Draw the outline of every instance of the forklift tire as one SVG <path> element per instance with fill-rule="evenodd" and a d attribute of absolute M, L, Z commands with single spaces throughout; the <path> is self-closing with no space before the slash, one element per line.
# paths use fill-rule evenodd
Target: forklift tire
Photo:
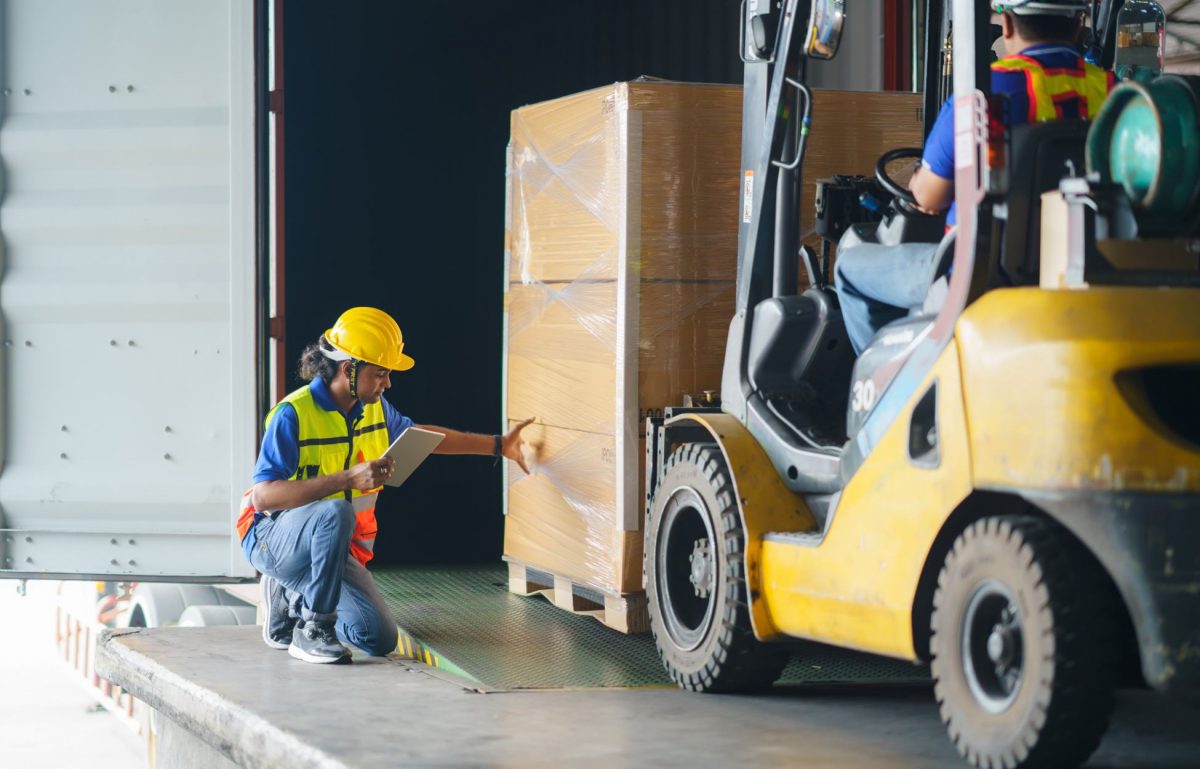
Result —
<path fill-rule="evenodd" d="M 1113 710 L 1118 668 L 1118 607 L 1114 590 L 1099 564 L 1069 533 L 1053 521 L 1028 515 L 985 518 L 966 529 L 955 542 L 941 569 L 933 602 L 931 652 L 935 693 L 942 719 L 960 754 L 976 767 L 1068 769 L 1083 763 L 1099 744 Z"/>
<path fill-rule="evenodd" d="M 735 497 L 733 481 L 720 449 L 712 443 L 694 443 L 681 445 L 665 463 L 662 480 L 649 506 L 644 555 L 644 572 L 652 634 L 668 674 L 682 688 L 699 692 L 751 691 L 768 687 L 779 677 L 789 658 L 788 648 L 764 644 L 756 639 L 751 626 L 744 566 L 745 537 Z"/>

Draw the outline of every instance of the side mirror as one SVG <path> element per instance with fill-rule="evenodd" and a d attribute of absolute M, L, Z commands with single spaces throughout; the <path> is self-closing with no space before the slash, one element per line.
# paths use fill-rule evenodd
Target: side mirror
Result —
<path fill-rule="evenodd" d="M 740 41 L 741 55 L 743 63 L 764 62 L 772 62 L 777 31 L 778 13 L 774 8 L 772 0 L 743 0 L 741 7 L 741 26 Z"/>
<path fill-rule="evenodd" d="M 1166 15 L 1162 6 L 1152 0 L 1126 0 L 1118 15 L 1114 70 L 1119 79 L 1145 82 L 1161 74 L 1164 68 L 1164 55 L 1166 24 Z"/>
<path fill-rule="evenodd" d="M 845 0 L 813 0 L 808 26 L 808 31 L 804 47 L 805 55 L 810 58 L 827 60 L 835 57 L 839 46 L 845 20 Z"/>

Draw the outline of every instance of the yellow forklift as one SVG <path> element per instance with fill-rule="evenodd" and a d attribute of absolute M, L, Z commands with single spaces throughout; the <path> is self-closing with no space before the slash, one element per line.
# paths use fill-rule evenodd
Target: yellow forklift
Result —
<path fill-rule="evenodd" d="M 1134 683 L 1194 700 L 1200 690 L 1200 203 L 1200 88 L 1195 80 L 1150 74 L 1117 86 L 1096 122 L 1064 121 L 1007 128 L 995 117 L 1000 105 L 989 96 L 991 51 L 990 6 L 983 0 L 931 0 L 926 5 L 926 123 L 952 94 L 955 119 L 957 227 L 943 237 L 942 221 L 922 214 L 888 173 L 889 162 L 919 150 L 888 151 L 878 164 L 880 187 L 895 196 L 879 222 L 854 221 L 864 208 L 818 195 L 823 210 L 848 212 L 824 231 L 889 245 L 923 239 L 939 244 L 926 305 L 882 330 L 860 357 L 852 355 L 825 260 L 800 244 L 799 199 L 806 134 L 821 127 L 804 80 L 808 60 L 834 57 L 846 18 L 844 0 L 744 1 L 741 43 L 745 72 L 742 209 L 736 313 L 729 328 L 720 407 L 681 407 L 647 423 L 647 510 L 644 575 L 654 636 L 665 667 L 682 688 L 700 692 L 746 691 L 770 686 L 786 664 L 790 639 L 804 639 L 930 664 L 941 716 L 958 751 L 975 767 L 1070 767 L 1087 760 L 1107 727 L 1117 686 Z M 1090 58 L 1111 70 L 1138 14 L 1153 16 L 1153 2 L 1098 0 L 1092 5 Z M 798 290 L 800 266 L 808 272 L 808 289 Z"/>

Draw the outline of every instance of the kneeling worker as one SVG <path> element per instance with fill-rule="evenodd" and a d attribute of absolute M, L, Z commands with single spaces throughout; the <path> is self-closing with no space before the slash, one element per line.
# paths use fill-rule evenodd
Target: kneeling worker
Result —
<path fill-rule="evenodd" d="M 362 307 L 347 310 L 316 343 L 303 350 L 299 374 L 311 383 L 288 395 L 270 411 L 250 491 L 245 494 L 237 528 L 247 560 L 261 573 L 264 604 L 268 615 L 262 630 L 266 644 L 307 662 L 328 663 L 350 660 L 344 641 L 371 655 L 385 655 L 396 649 L 397 626 L 365 565 L 371 559 L 376 532 L 375 503 L 383 483 L 393 472 L 394 460 L 383 455 L 393 440 L 414 423 L 383 399 L 392 372 L 409 370 L 415 362 L 403 352 L 403 337 L 397 324 L 385 311 Z M 503 435 L 470 434 L 439 427 L 426 428 L 446 435 L 434 453 L 487 455 L 512 459 L 525 470 L 520 433 L 530 419 Z"/>

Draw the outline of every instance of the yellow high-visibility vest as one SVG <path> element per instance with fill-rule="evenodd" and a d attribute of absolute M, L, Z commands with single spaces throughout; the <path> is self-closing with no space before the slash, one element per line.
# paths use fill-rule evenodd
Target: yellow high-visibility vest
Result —
<path fill-rule="evenodd" d="M 1112 75 L 1103 69 L 1078 58 L 1076 67 L 1066 68 L 1045 68 L 1034 56 L 1018 55 L 1000 59 L 992 64 L 992 70 L 1002 72 L 1022 72 L 1026 78 L 1029 112 L 1025 117 L 1028 122 L 1044 122 L 1067 118 L 1094 119 L 1104 102 L 1113 83 Z M 1086 114 L 1064 114 L 1063 105 L 1071 100 L 1086 106 Z"/>
<path fill-rule="evenodd" d="M 297 415 L 299 458 L 296 471 L 289 480 L 300 480 L 333 474 L 359 463 L 380 458 L 388 448 L 389 436 L 382 401 L 365 405 L 361 417 L 352 423 L 339 410 L 327 411 L 315 402 L 310 388 L 305 386 L 289 394 L 271 409 L 265 421 L 268 425 L 282 404 L 290 404 Z M 356 522 L 350 545 L 351 555 L 364 565 L 371 560 L 377 532 L 375 511 L 378 494 L 382 487 L 365 491 L 351 490 L 335 492 L 325 499 L 343 498 L 352 503 L 356 514 Z M 242 513 L 237 526 L 240 537 L 244 537 L 252 524 L 254 511 L 250 504 L 248 491 L 243 499 Z"/>

